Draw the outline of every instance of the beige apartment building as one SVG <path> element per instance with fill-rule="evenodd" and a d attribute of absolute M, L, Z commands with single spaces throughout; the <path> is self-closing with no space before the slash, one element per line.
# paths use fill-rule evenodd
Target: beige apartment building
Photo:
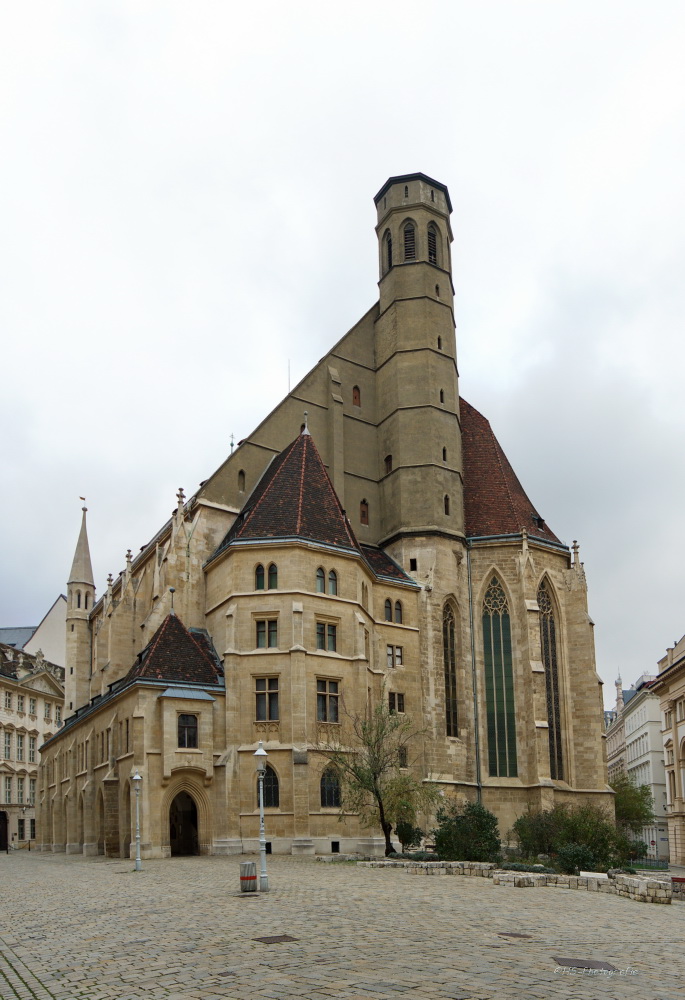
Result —
<path fill-rule="evenodd" d="M 652 689 L 660 697 L 660 702 L 666 782 L 666 804 L 670 859 L 672 864 L 685 866 L 685 636 L 666 651 L 666 655 L 658 663 L 658 675 Z"/>
<path fill-rule="evenodd" d="M 601 683 L 596 673 L 585 574 L 576 543 L 569 551 L 526 495 L 485 417 L 459 396 L 451 258 L 450 197 L 446 186 L 419 173 L 389 179 L 376 196 L 380 299 L 189 498 L 179 489 L 174 515 L 96 598 L 84 515 L 67 592 L 66 723 L 45 745 L 39 794 L 46 851 L 131 853 L 134 803 L 131 775 L 139 772 L 143 855 L 244 852 L 257 846 L 258 816 L 254 754 L 261 739 L 268 753 L 266 836 L 274 852 L 381 851 L 380 831 L 340 814 L 338 781 L 316 749 L 324 739 L 346 738 L 346 720 L 384 698 L 393 711 L 406 713 L 420 731 L 406 764 L 424 781 L 461 800 L 479 798 L 498 815 L 503 834 L 526 808 L 580 800 L 611 804 L 604 757 Z"/>
<path fill-rule="evenodd" d="M 0 849 L 27 847 L 37 839 L 36 808 L 38 777 L 39 749 L 46 739 L 50 739 L 61 724 L 64 700 L 64 669 L 45 660 L 40 649 L 33 656 L 6 644 L 0 643 Z"/>

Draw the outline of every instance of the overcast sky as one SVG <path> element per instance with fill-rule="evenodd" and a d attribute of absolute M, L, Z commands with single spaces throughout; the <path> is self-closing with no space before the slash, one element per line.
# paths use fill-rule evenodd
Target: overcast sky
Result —
<path fill-rule="evenodd" d="M 180 484 L 191 493 L 270 409 L 296 383 L 378 297 L 374 196 L 388 176 L 420 170 L 448 185 L 453 203 L 453 257 L 461 392 L 489 420 L 531 499 L 562 540 L 580 540 L 596 634 L 598 669 L 610 688 L 619 669 L 626 684 L 649 670 L 685 629 L 683 566 L 685 303 L 685 4 L 666 0 L 385 2 L 158 2 L 27 2 L 0 1 L 0 322 L 2 357 L 0 466 L 5 506 L 1 532 L 0 625 L 35 625 L 65 585 L 80 524 L 81 494 L 87 497 L 91 549 L 98 592 L 169 516 Z"/>

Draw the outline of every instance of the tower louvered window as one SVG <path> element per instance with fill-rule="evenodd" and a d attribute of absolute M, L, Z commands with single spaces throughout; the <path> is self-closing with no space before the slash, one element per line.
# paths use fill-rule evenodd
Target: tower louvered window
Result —
<path fill-rule="evenodd" d="M 556 638 L 556 626 L 553 603 L 546 584 L 543 580 L 538 591 L 537 598 L 540 614 L 541 656 L 545 671 L 550 763 L 550 775 L 552 779 L 563 780 L 563 759 L 559 686 Z"/>
<path fill-rule="evenodd" d="M 390 233 L 391 232 L 387 232 L 385 238 L 385 257 L 386 269 L 389 270 L 393 267 L 392 243 L 392 237 Z"/>
<path fill-rule="evenodd" d="M 496 576 L 492 577 L 483 602 L 482 617 L 484 658 L 489 776 L 517 777 L 517 753 L 510 615 L 506 596 Z"/>
<path fill-rule="evenodd" d="M 427 234 L 428 248 L 428 258 L 430 263 L 434 264 L 438 264 L 438 258 L 437 235 L 435 228 L 433 226 L 429 226 Z"/>
<path fill-rule="evenodd" d="M 415 228 L 412 223 L 407 223 L 404 228 L 404 260 L 416 260 L 416 247 Z"/>
<path fill-rule="evenodd" d="M 449 605 L 445 605 L 443 612 L 443 646 L 445 693 L 446 734 L 450 737 L 458 737 L 457 697 L 456 660 L 456 639 L 455 616 L 453 608 Z"/>

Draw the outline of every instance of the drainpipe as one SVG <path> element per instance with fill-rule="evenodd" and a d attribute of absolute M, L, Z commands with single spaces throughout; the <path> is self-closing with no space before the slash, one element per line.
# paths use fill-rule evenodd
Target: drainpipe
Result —
<path fill-rule="evenodd" d="M 470 638 L 472 685 L 474 728 L 475 757 L 476 773 L 477 801 L 482 803 L 482 787 L 480 753 L 479 718 L 478 707 L 475 644 L 472 585 L 471 558 L 470 554 L 471 544 L 467 538 L 466 542 L 468 585 Z"/>

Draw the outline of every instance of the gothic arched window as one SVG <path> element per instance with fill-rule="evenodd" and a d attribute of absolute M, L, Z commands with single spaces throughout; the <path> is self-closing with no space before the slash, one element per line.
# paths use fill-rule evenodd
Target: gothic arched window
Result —
<path fill-rule="evenodd" d="M 545 671 L 550 763 L 550 775 L 552 779 L 563 780 L 563 761 L 559 683 L 556 638 L 556 625 L 553 605 L 547 585 L 544 580 L 539 587 L 537 598 L 540 614 L 541 656 Z"/>
<path fill-rule="evenodd" d="M 394 617 L 395 623 L 402 623 L 403 619 L 402 605 L 400 601 L 396 601 L 394 607 Z"/>
<path fill-rule="evenodd" d="M 384 256 L 386 271 L 393 267 L 392 246 L 392 237 L 390 232 L 387 230 L 384 238 Z"/>
<path fill-rule="evenodd" d="M 448 603 L 443 609 L 443 651 L 445 691 L 446 734 L 450 737 L 458 737 L 457 710 L 456 650 L 456 627 L 454 610 Z"/>
<path fill-rule="evenodd" d="M 429 224 L 427 232 L 428 252 L 428 259 L 430 263 L 436 265 L 439 263 L 438 256 L 438 233 L 434 224 Z"/>
<path fill-rule="evenodd" d="M 270 765 L 267 765 L 263 781 L 264 781 L 264 807 L 279 808 L 279 782 L 276 773 Z M 257 790 L 258 802 L 259 800 L 259 787 Z"/>
<path fill-rule="evenodd" d="M 265 586 L 265 575 L 264 568 L 262 564 L 258 564 L 255 569 L 255 590 L 263 590 Z"/>
<path fill-rule="evenodd" d="M 361 407 L 361 394 L 359 386 L 355 385 L 352 390 L 352 402 L 354 406 Z"/>
<path fill-rule="evenodd" d="M 268 589 L 277 589 L 278 585 L 278 572 L 276 564 L 269 564 L 268 573 Z"/>
<path fill-rule="evenodd" d="M 410 222 L 407 222 L 404 227 L 403 231 L 404 245 L 404 257 L 405 261 L 416 259 L 416 234 L 414 224 Z"/>
<path fill-rule="evenodd" d="M 386 599 L 384 605 L 384 616 L 386 621 L 392 621 L 392 603 L 390 599 Z"/>
<path fill-rule="evenodd" d="M 493 576 L 483 601 L 482 616 L 489 770 L 489 776 L 517 777 L 517 756 L 511 630 L 509 608 L 505 593 L 497 577 Z"/>
<path fill-rule="evenodd" d="M 316 572 L 316 593 L 325 593 L 325 573 L 323 568 L 319 567 Z"/>
<path fill-rule="evenodd" d="M 329 595 L 337 596 L 338 581 L 337 574 L 334 570 L 330 570 L 328 578 L 328 591 Z"/>
<path fill-rule="evenodd" d="M 334 769 L 329 767 L 323 772 L 320 782 L 320 800 L 322 808 L 339 808 L 341 804 L 341 797 L 340 784 L 338 776 Z"/>
<path fill-rule="evenodd" d="M 238 488 L 239 492 L 245 492 L 245 474 L 244 470 L 239 470 L 238 475 Z"/>

